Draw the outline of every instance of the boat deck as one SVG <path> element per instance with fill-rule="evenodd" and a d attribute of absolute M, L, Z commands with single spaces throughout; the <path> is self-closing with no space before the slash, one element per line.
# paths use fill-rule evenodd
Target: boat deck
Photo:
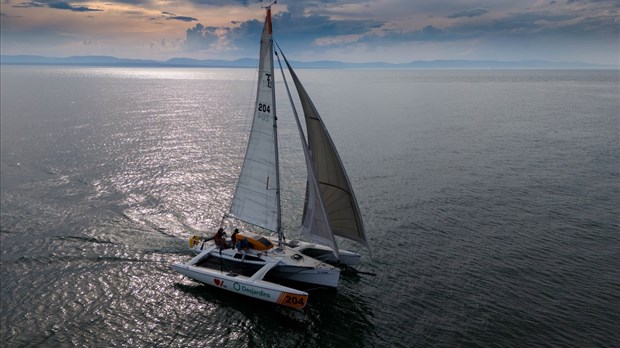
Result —
<path fill-rule="evenodd" d="M 229 275 L 235 274 L 250 277 L 256 273 L 262 266 L 258 265 L 250 264 L 245 264 L 237 262 L 228 261 L 224 259 L 220 258 L 210 257 L 206 257 L 195 265 L 197 267 L 202 267 L 212 269 L 220 270 L 223 272 L 229 272 Z"/>

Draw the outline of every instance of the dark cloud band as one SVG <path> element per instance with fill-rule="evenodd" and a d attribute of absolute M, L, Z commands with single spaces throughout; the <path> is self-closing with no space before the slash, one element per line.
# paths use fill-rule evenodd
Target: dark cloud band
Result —
<path fill-rule="evenodd" d="M 38 8 L 45 7 L 55 9 L 63 10 L 67 10 L 75 12 L 99 12 L 104 10 L 99 9 L 91 8 L 83 6 L 73 6 L 67 2 L 61 1 L 56 1 L 47 3 L 34 1 L 24 2 L 19 5 L 15 5 L 12 7 L 23 8 Z"/>

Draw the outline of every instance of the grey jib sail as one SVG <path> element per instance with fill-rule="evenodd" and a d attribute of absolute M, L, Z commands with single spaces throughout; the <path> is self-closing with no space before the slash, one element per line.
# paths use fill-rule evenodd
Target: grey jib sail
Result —
<path fill-rule="evenodd" d="M 288 61 L 284 58 L 297 90 L 305 116 L 309 150 L 314 172 L 319 185 L 319 189 L 333 234 L 367 245 L 366 238 L 360 212 L 350 183 L 344 167 L 331 138 L 318 112 Z M 307 211 L 312 208 L 313 204 L 306 204 L 306 210 L 304 214 L 304 226 L 308 223 L 307 219 L 312 218 L 312 214 Z M 307 202 L 311 202 L 318 197 L 312 197 L 313 190 L 307 190 Z M 320 236 L 320 231 L 309 230 L 310 235 L 317 232 Z"/>

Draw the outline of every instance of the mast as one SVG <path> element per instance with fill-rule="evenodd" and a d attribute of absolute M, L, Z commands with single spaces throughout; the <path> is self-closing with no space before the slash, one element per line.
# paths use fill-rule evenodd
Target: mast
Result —
<path fill-rule="evenodd" d="M 273 126 L 274 142 L 276 187 L 276 207 L 277 223 L 278 245 L 280 248 L 284 242 L 284 237 L 282 229 L 281 216 L 280 177 L 279 155 L 278 144 L 277 121 L 276 107 L 274 75 L 273 48 L 272 26 L 271 13 L 271 5 L 266 7 L 266 18 L 269 36 L 269 52 L 270 70 L 272 73 L 272 86 L 271 91 L 273 114 Z"/>

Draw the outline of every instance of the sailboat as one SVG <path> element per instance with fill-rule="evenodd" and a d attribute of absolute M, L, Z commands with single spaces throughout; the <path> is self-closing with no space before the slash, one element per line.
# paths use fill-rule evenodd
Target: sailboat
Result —
<path fill-rule="evenodd" d="M 338 286 L 341 269 L 327 262 L 354 265 L 360 262 L 360 254 L 338 248 L 335 236 L 343 237 L 368 246 L 359 209 L 343 164 L 317 110 L 285 56 L 280 50 L 292 78 L 300 99 L 305 118 L 307 137 L 304 133 L 284 73 L 279 56 L 276 54 L 301 139 L 307 170 L 307 180 L 302 229 L 302 233 L 309 241 L 287 241 L 282 230 L 280 192 L 280 174 L 278 149 L 276 103 L 274 77 L 274 44 L 272 33 L 271 6 L 266 6 L 266 16 L 261 37 L 256 101 L 253 120 L 244 160 L 229 211 L 224 216 L 222 221 L 230 219 L 276 233 L 277 239 L 250 232 L 234 233 L 230 240 L 222 236 L 222 227 L 214 240 L 192 235 L 189 242 L 190 248 L 199 254 L 186 263 L 175 263 L 171 266 L 175 271 L 202 283 L 247 296 L 296 308 L 304 308 L 308 299 L 308 292 L 284 284 L 300 283 L 333 288 Z"/>

